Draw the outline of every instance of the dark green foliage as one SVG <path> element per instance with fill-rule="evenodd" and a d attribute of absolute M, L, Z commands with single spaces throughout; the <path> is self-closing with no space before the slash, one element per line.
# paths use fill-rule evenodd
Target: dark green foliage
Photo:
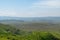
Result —
<path fill-rule="evenodd" d="M 42 37 L 41 36 L 42 40 L 60 40 L 54 36 L 50 33 L 46 33 L 48 34 L 44 36 L 46 37 Z"/>
<path fill-rule="evenodd" d="M 14 40 L 16 39 L 11 39 Z"/>
<path fill-rule="evenodd" d="M 8 36 L 7 39 L 10 39 Z"/>
<path fill-rule="evenodd" d="M 14 33 L 14 34 L 18 34 L 16 35 L 20 34 L 20 30 L 17 29 Z"/>

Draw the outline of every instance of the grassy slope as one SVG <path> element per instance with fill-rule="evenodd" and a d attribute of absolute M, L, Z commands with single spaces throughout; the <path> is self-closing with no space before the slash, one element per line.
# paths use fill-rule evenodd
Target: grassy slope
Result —
<path fill-rule="evenodd" d="M 28 32 L 22 31 L 13 27 L 8 25 L 0 24 L 0 40 L 60 40 L 60 33 L 56 32 L 50 32 L 38 31 L 30 31 Z"/>

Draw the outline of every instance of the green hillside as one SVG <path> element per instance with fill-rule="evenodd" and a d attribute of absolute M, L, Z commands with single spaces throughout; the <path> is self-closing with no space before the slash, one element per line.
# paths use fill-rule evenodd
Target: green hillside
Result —
<path fill-rule="evenodd" d="M 60 40 L 60 34 L 56 32 L 49 32 L 37 31 L 23 31 L 13 27 L 9 25 L 1 24 L 0 25 L 0 40 Z"/>

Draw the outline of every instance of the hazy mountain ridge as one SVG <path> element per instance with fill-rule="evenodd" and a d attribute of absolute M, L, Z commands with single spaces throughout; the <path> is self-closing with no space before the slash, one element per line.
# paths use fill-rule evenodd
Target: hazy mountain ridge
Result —
<path fill-rule="evenodd" d="M 22 22 L 26 21 L 30 21 L 37 22 L 35 21 L 40 22 L 38 21 L 43 22 L 60 22 L 60 17 L 14 17 L 4 16 L 0 16 L 0 22 L 5 21 L 18 21 Z"/>
<path fill-rule="evenodd" d="M 59 19 L 60 17 L 14 17 L 4 16 L 0 16 L 0 20 L 9 19 L 20 19 L 18 20 L 25 19 L 54 19 L 52 18 L 56 19 Z"/>

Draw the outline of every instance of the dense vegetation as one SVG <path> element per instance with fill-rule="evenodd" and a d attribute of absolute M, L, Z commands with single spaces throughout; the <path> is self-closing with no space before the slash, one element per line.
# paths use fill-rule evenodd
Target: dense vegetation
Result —
<path fill-rule="evenodd" d="M 23 31 L 9 25 L 1 24 L 0 25 L 0 40 L 60 40 L 60 34 L 57 32 L 52 32 L 40 31 Z"/>
<path fill-rule="evenodd" d="M 18 23 L 14 22 L 16 23 L 9 23 L 9 25 L 16 27 L 22 30 L 31 31 L 60 31 L 60 23 L 54 23 L 42 22 L 22 22 Z M 5 22 L 5 24 L 6 24 L 6 23 Z M 7 24 L 8 24 L 8 23 L 7 22 Z"/>

